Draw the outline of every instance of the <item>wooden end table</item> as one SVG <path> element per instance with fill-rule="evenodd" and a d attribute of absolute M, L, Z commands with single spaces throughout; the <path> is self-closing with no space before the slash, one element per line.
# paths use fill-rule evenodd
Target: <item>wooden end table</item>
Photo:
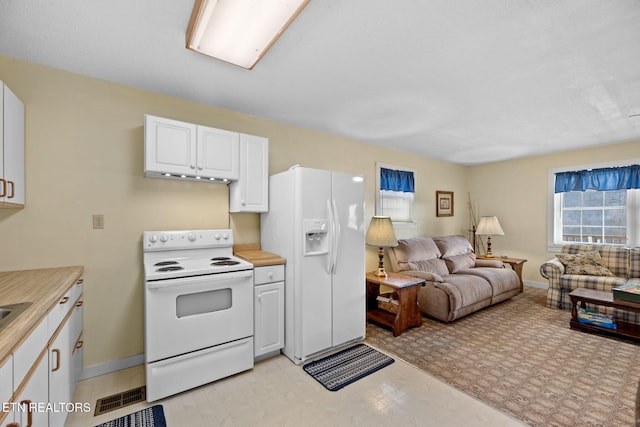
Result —
<path fill-rule="evenodd" d="M 577 316 L 578 304 L 591 303 L 597 305 L 613 307 L 617 309 L 635 312 L 640 312 L 640 304 L 614 299 L 611 291 L 608 292 L 582 288 L 577 288 L 569 294 L 572 305 L 572 315 L 569 328 L 586 332 L 597 332 L 615 336 L 619 336 L 640 340 L 640 325 L 625 322 L 620 319 L 613 319 L 617 325 L 617 329 L 611 329 L 583 323 L 580 323 Z"/>
<path fill-rule="evenodd" d="M 487 257 L 486 255 L 480 255 L 475 257 L 476 259 L 487 260 L 494 260 L 501 261 L 504 263 L 509 264 L 514 271 L 515 271 L 518 276 L 520 283 L 520 292 L 523 292 L 523 286 L 522 271 L 523 265 L 528 259 L 514 258 L 509 257 L 505 258 L 500 256 Z"/>
<path fill-rule="evenodd" d="M 418 295 L 419 285 L 424 286 L 426 280 L 409 276 L 405 276 L 394 273 L 387 273 L 387 277 L 380 277 L 370 273 L 366 274 L 367 296 L 367 319 L 373 322 L 392 328 L 394 337 L 399 335 L 408 328 L 422 325 L 422 316 L 418 304 Z M 398 298 L 398 309 L 397 313 L 392 313 L 379 308 L 377 298 L 380 294 L 380 285 L 386 286 L 393 289 Z"/>

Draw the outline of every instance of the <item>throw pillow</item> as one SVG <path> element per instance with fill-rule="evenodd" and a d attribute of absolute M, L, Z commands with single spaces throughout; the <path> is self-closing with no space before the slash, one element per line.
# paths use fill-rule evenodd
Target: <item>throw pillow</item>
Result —
<path fill-rule="evenodd" d="M 560 262 L 564 265 L 566 274 L 601 276 L 605 276 L 614 277 L 614 274 L 602 263 L 602 259 L 600 255 L 597 251 L 589 251 L 584 253 L 572 255 L 566 254 L 557 254 L 556 256 Z"/>

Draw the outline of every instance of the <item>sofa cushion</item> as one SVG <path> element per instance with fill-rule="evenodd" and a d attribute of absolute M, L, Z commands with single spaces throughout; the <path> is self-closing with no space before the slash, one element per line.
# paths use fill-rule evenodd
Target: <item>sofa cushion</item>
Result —
<path fill-rule="evenodd" d="M 590 251 L 594 251 L 596 249 L 594 245 L 590 244 L 585 244 L 582 243 L 578 244 L 567 244 L 563 246 L 561 252 L 565 254 L 578 254 Z"/>
<path fill-rule="evenodd" d="M 475 258 L 475 254 L 469 253 L 470 254 L 450 256 L 444 259 L 446 263 L 448 269 L 451 274 L 474 267 L 476 262 Z"/>
<path fill-rule="evenodd" d="M 394 271 L 400 272 L 408 270 L 431 272 L 441 276 L 448 274 L 448 270 L 444 260 L 439 258 L 441 254 L 433 239 L 420 237 L 421 238 L 402 239 L 398 241 L 398 246 L 390 249 L 390 257 Z"/>
<path fill-rule="evenodd" d="M 474 267 L 475 263 L 475 254 L 471 245 L 463 236 L 457 235 L 452 235 L 450 236 L 434 237 L 433 240 L 438 247 L 441 253 L 441 257 L 445 260 L 449 273 L 453 274 L 468 268 Z"/>
<path fill-rule="evenodd" d="M 556 256 L 560 262 L 564 265 L 566 274 L 577 275 L 604 276 L 615 276 L 603 263 L 603 261 L 598 251 L 590 251 L 574 255 L 564 254 L 557 254 Z"/>
<path fill-rule="evenodd" d="M 629 273 L 629 279 L 636 279 L 640 278 L 640 248 L 633 248 L 629 250 L 629 255 L 630 259 L 629 260 L 630 264 Z"/>
<path fill-rule="evenodd" d="M 519 293 L 520 287 L 520 283 L 517 273 L 511 269 L 499 268 L 485 268 L 482 267 L 478 268 L 472 268 L 460 272 L 464 274 L 472 275 L 481 277 L 488 281 L 492 288 L 492 296 L 496 296 L 506 292 L 517 290 Z"/>
<path fill-rule="evenodd" d="M 560 277 L 560 285 L 565 294 L 567 295 L 572 291 L 578 288 L 592 289 L 602 291 L 611 291 L 613 287 L 620 286 L 627 283 L 626 279 L 617 277 L 590 276 L 588 275 L 577 275 L 565 274 Z"/>
<path fill-rule="evenodd" d="M 484 279 L 478 276 L 458 273 L 454 275 L 450 275 L 446 277 L 445 282 L 446 286 L 439 284 L 437 286 L 446 288 L 451 287 L 455 288 L 456 292 L 450 293 L 452 311 L 480 302 L 484 304 L 490 303 L 493 294 L 491 285 Z"/>
<path fill-rule="evenodd" d="M 453 256 L 462 255 L 473 253 L 473 248 L 467 239 L 460 235 L 452 235 L 448 236 L 434 237 L 433 240 L 439 249 L 442 258 L 448 258 Z"/>
<path fill-rule="evenodd" d="M 602 259 L 602 262 L 615 276 L 627 278 L 629 273 L 628 269 L 629 263 L 629 250 L 628 248 L 617 246 L 603 245 L 598 247 L 598 251 Z"/>

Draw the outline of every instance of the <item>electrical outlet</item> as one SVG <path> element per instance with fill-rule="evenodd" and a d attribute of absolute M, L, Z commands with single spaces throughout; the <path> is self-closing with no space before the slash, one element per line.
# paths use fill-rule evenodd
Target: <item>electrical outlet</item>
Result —
<path fill-rule="evenodd" d="M 104 215 L 100 214 L 94 214 L 96 215 L 92 215 L 93 227 L 93 229 L 104 229 Z"/>

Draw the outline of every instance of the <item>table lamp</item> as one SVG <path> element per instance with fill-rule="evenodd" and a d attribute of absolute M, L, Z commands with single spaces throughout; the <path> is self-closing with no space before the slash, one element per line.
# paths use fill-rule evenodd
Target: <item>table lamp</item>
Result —
<path fill-rule="evenodd" d="M 396 247 L 398 244 L 390 217 L 386 216 L 373 216 L 366 234 L 366 244 L 370 246 L 378 247 L 379 264 L 377 271 L 373 273 L 379 277 L 386 277 L 387 275 L 383 265 L 384 247 Z"/>
<path fill-rule="evenodd" d="M 477 235 L 487 235 L 487 251 L 485 256 L 489 257 L 493 257 L 491 249 L 491 235 L 503 235 L 505 234 L 496 216 L 481 216 L 476 232 Z"/>

